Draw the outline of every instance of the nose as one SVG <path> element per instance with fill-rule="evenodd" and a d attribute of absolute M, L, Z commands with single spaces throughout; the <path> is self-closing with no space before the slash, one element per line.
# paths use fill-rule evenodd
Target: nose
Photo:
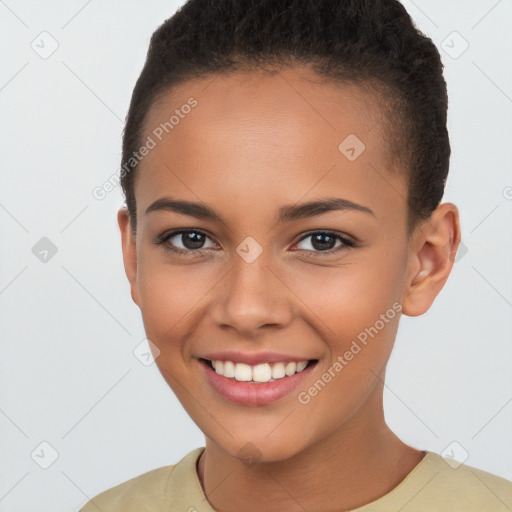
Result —
<path fill-rule="evenodd" d="M 225 329 L 232 328 L 242 335 L 249 337 L 256 336 L 262 327 L 282 328 L 290 323 L 292 316 L 292 306 L 290 298 L 291 292 L 279 278 L 277 272 L 270 266 L 268 261 L 262 255 L 252 262 L 248 263 L 236 255 L 232 267 L 218 287 L 216 296 L 211 306 L 210 316 L 217 326 Z"/>

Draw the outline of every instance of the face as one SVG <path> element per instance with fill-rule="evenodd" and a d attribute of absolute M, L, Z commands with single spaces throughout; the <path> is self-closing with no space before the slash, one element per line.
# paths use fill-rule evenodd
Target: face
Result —
<path fill-rule="evenodd" d="M 251 445 L 262 460 L 285 460 L 345 426 L 375 389 L 391 352 L 411 272 L 409 240 L 406 233 L 407 184 L 403 173 L 391 167 L 390 150 L 381 132 L 385 125 L 376 98 L 354 86 L 337 87 L 320 82 L 306 69 L 289 69 L 278 74 L 256 72 L 196 80 L 179 85 L 149 110 L 143 140 L 155 143 L 139 166 L 135 189 L 137 208 L 137 233 L 133 239 L 120 213 L 126 269 L 132 285 L 132 297 L 141 309 L 146 334 L 155 346 L 156 362 L 162 374 L 196 424 L 206 436 L 233 457 Z M 172 128 L 161 129 L 174 113 Z M 306 203 L 331 202 L 309 207 Z"/>

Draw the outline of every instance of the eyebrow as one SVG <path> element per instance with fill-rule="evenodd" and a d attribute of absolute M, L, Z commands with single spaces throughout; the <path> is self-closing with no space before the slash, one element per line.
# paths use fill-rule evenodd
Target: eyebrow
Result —
<path fill-rule="evenodd" d="M 353 202 L 346 199 L 329 197 L 329 198 L 322 199 L 300 204 L 287 205 L 280 208 L 277 217 L 277 222 L 286 222 L 319 215 L 333 211 L 355 211 L 365 213 L 375 217 L 374 212 L 370 208 Z M 165 195 L 155 201 L 146 209 L 145 215 L 155 211 L 168 211 L 190 216 L 200 219 L 210 220 L 226 224 L 223 218 L 212 208 L 203 203 L 199 203 L 182 200 L 177 200 Z"/>

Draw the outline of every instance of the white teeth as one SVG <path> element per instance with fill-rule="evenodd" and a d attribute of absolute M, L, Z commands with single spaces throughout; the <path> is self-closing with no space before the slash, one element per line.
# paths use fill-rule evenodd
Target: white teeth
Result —
<path fill-rule="evenodd" d="M 216 361 L 215 368 L 216 373 L 223 375 L 223 369 L 224 363 L 221 361 Z"/>
<path fill-rule="evenodd" d="M 260 364 L 253 367 L 252 372 L 252 379 L 256 382 L 269 382 L 272 377 L 272 373 L 271 366 L 267 363 L 263 363 L 265 364 Z"/>
<path fill-rule="evenodd" d="M 233 362 L 229 361 L 224 361 L 223 375 L 226 377 L 230 378 L 234 378 L 235 376 L 235 365 Z"/>
<path fill-rule="evenodd" d="M 285 368 L 285 372 L 287 376 L 291 376 L 292 375 L 295 373 L 297 368 L 297 364 L 294 362 L 290 362 L 286 364 Z"/>
<path fill-rule="evenodd" d="M 235 367 L 235 374 L 234 376 L 237 381 L 251 381 L 252 379 L 252 367 L 248 365 L 241 363 L 237 363 Z"/>
<path fill-rule="evenodd" d="M 307 365 L 307 361 L 302 361 L 298 363 L 297 362 L 297 367 L 296 371 L 298 372 L 302 372 L 305 368 Z"/>
<path fill-rule="evenodd" d="M 290 362 L 264 363 L 253 366 L 242 363 L 235 363 L 231 361 L 223 361 L 217 360 L 211 362 L 212 366 L 217 374 L 240 381 L 247 382 L 257 382 L 261 383 L 268 382 L 290 376 L 303 371 L 308 364 L 308 361 L 294 362 Z"/>
<path fill-rule="evenodd" d="M 272 366 L 272 377 L 273 379 L 277 379 L 285 377 L 285 367 L 284 363 L 280 362 L 276 363 Z"/>

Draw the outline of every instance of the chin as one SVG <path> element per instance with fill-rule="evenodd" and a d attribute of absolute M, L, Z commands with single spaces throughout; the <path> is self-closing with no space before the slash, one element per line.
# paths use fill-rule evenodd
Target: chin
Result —
<path fill-rule="evenodd" d="M 285 439 L 281 436 L 277 436 L 272 441 L 264 435 L 251 437 L 247 436 L 242 439 L 230 439 L 227 445 L 217 443 L 229 456 L 249 466 L 265 463 L 270 463 L 284 461 L 294 457 L 303 450 L 306 446 L 297 446 L 297 444 L 291 442 L 290 437 Z"/>

